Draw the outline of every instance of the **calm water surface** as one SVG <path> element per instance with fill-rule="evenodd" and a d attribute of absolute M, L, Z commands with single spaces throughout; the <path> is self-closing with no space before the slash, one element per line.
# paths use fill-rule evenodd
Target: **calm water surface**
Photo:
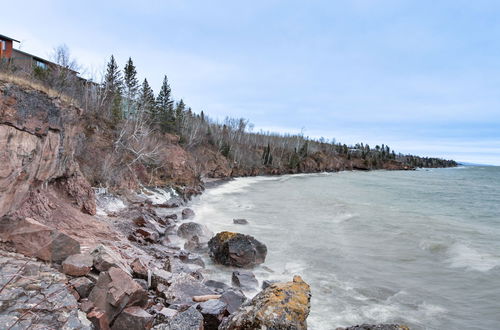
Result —
<path fill-rule="evenodd" d="M 409 171 L 342 172 L 338 173 L 273 177 L 240 178 L 207 191 L 194 205 L 197 221 L 204 223 L 215 232 L 223 230 L 237 231 L 252 235 L 268 246 L 268 256 L 265 264 L 273 273 L 260 266 L 254 270 L 259 279 L 291 280 L 294 274 L 300 274 L 312 287 L 312 309 L 308 322 L 310 329 L 327 329 L 363 323 L 397 322 L 407 324 L 413 329 L 500 329 L 500 167 L 460 167 L 462 168 Z M 219 269 L 211 276 L 229 282 L 231 269 L 211 264 L 208 269 Z M 251 223 L 245 226 L 232 224 L 232 218 L 246 218 Z"/>

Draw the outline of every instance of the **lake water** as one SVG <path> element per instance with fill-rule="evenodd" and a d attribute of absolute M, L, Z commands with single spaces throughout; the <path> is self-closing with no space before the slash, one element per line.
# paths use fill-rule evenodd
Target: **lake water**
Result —
<path fill-rule="evenodd" d="M 239 178 L 206 191 L 194 204 L 196 220 L 207 225 L 214 232 L 225 230 L 236 231 L 252 235 L 267 245 L 268 255 L 265 264 L 253 269 L 259 280 L 272 279 L 291 281 L 293 274 L 300 274 L 312 289 L 312 308 L 308 321 L 309 329 L 327 329 L 364 323 L 403 323 L 414 329 L 500 329 L 500 167 L 458 167 L 460 168 L 410 171 L 347 172 L 269 177 Z M 230 283 L 231 269 L 211 264 L 208 269 L 218 268 L 213 276 Z M 246 218 L 249 225 L 233 225 L 232 218 Z"/>

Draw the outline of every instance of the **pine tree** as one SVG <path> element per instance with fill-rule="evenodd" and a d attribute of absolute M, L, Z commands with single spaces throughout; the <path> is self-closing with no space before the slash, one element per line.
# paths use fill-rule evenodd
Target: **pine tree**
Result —
<path fill-rule="evenodd" d="M 145 115 L 152 124 L 158 121 L 158 115 L 156 105 L 155 97 L 154 93 L 147 80 L 148 79 L 144 79 L 144 80 L 138 94 L 138 103 L 139 111 Z"/>
<path fill-rule="evenodd" d="M 135 67 L 131 58 L 130 57 L 124 68 L 124 85 L 125 89 L 124 93 L 126 106 L 125 116 L 128 117 L 133 115 L 136 110 L 135 108 L 136 104 L 136 99 L 138 87 L 137 72 Z"/>
<path fill-rule="evenodd" d="M 112 55 L 107 65 L 106 74 L 104 80 L 103 87 L 106 97 L 108 101 L 108 106 L 111 111 L 111 116 L 116 122 L 123 118 L 121 105 L 122 101 L 122 97 L 121 95 L 123 87 L 123 82 L 122 78 L 121 73 L 115 60 L 113 55 Z"/>
<path fill-rule="evenodd" d="M 175 117 L 173 105 L 173 101 L 171 97 L 171 89 L 168 83 L 167 75 L 165 75 L 160 91 L 157 97 L 156 103 L 158 108 L 158 116 L 160 127 L 163 132 L 172 132 L 175 124 Z"/>
<path fill-rule="evenodd" d="M 175 113 L 175 126 L 178 133 L 180 133 L 182 128 L 183 118 L 184 120 L 185 108 L 185 104 L 183 100 L 182 99 L 176 104 Z"/>

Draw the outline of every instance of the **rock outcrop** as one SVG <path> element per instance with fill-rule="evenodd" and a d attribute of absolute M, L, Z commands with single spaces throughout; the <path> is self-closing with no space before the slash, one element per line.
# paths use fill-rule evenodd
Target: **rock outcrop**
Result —
<path fill-rule="evenodd" d="M 76 255 L 71 255 L 65 259 L 62 263 L 63 271 L 66 274 L 73 276 L 82 276 L 87 275 L 90 271 L 93 265 L 93 257 L 88 254 L 74 254 Z"/>
<path fill-rule="evenodd" d="M 64 185 L 70 195 L 76 196 L 75 203 L 88 213 L 95 214 L 95 204 L 93 192 L 87 182 L 81 179 L 78 163 L 73 159 L 79 134 L 79 117 L 83 114 L 80 109 L 49 96 L 43 92 L 19 86 L 15 84 L 0 82 L 0 161 L 2 165 L 0 169 L 0 216 L 17 211 L 25 201 L 30 190 L 45 186 L 50 182 L 58 180 Z"/>
<path fill-rule="evenodd" d="M 249 302 L 242 305 L 238 310 L 223 321 L 219 328 L 221 330 L 256 329 L 274 329 L 278 330 L 295 329 L 307 329 L 306 320 L 309 314 L 310 308 L 310 300 L 311 294 L 309 285 L 302 280 L 299 276 L 295 276 L 292 282 L 273 284 L 258 294 Z"/>
<path fill-rule="evenodd" d="M 61 262 L 71 255 L 80 253 L 80 246 L 79 242 L 65 234 L 44 225 L 30 218 L 11 217 L 5 216 L 0 219 L 0 239 L 13 245 L 16 251 L 25 255 L 39 258 L 46 261 Z"/>
<path fill-rule="evenodd" d="M 252 267 L 264 262 L 267 254 L 267 247 L 262 243 L 257 240 L 253 236 L 230 232 L 225 231 L 219 233 L 211 239 L 208 243 L 211 258 L 217 263 L 229 266 L 242 267 Z"/>
<path fill-rule="evenodd" d="M 4 329 L 71 329 L 88 330 L 92 329 L 92 325 L 83 312 L 78 309 L 78 304 L 69 287 L 65 276 L 45 264 L 17 254 L 0 251 L 0 267 L 1 271 L 0 282 L 0 327 Z"/>

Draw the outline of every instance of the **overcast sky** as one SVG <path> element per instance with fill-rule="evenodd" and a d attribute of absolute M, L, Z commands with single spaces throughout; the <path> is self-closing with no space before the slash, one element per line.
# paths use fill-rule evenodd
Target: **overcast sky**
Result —
<path fill-rule="evenodd" d="M 176 99 L 182 99 L 197 112 L 203 110 L 213 117 L 222 119 L 226 116 L 249 118 L 257 129 L 304 134 L 313 137 L 335 138 L 344 143 L 386 144 L 400 152 L 442 157 L 478 163 L 500 164 L 500 1 L 357 0 L 247 1 L 189 1 L 54 1 L 10 1 L 0 20 L 0 33 L 19 40 L 24 51 L 47 57 L 55 46 L 65 43 L 80 63 L 88 68 L 87 72 L 97 76 L 101 72 L 110 55 L 114 54 L 122 68 L 129 55 L 135 61 L 141 80 L 146 76 L 157 92 L 164 74 L 168 75 Z"/>

